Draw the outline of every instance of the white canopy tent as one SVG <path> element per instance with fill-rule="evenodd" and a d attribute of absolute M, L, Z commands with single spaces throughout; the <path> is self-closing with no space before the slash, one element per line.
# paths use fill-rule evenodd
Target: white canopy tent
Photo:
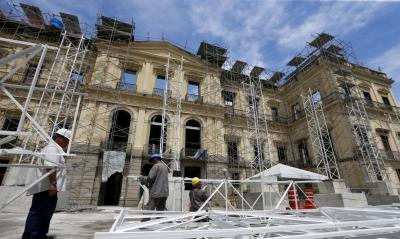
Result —
<path fill-rule="evenodd" d="M 326 180 L 329 178 L 326 176 L 322 175 L 308 171 L 289 166 L 282 164 L 278 164 L 268 169 L 261 172 L 264 178 L 265 177 L 277 177 L 281 179 L 305 180 Z M 260 173 L 257 174 L 249 178 L 251 180 L 255 180 L 260 178 Z"/>

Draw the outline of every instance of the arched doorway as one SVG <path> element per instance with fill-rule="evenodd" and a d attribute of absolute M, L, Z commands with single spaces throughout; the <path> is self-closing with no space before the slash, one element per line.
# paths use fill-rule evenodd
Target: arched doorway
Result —
<path fill-rule="evenodd" d="M 105 187 L 104 201 L 104 205 L 118 205 L 121 191 L 121 188 L 123 176 L 121 172 L 116 172 L 110 176 L 107 181 Z"/>

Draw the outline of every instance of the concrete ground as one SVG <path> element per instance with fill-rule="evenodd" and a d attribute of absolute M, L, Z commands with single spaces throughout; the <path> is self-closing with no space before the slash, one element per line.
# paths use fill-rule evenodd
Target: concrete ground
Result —
<path fill-rule="evenodd" d="M 108 231 L 111 227 L 114 221 L 114 217 L 117 215 L 117 211 L 111 208 L 109 209 L 105 209 L 77 212 L 59 212 L 54 214 L 51 222 L 49 234 L 58 239 L 69 238 L 80 239 L 93 238 L 94 232 L 99 231 Z M 0 212 L 0 238 L 7 239 L 21 238 L 24 228 L 27 213 L 16 212 L 12 213 L 8 212 Z"/>

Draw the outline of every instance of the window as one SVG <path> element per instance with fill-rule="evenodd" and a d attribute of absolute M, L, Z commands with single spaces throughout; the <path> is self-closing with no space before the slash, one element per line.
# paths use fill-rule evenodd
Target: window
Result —
<path fill-rule="evenodd" d="M 187 91 L 187 99 L 188 101 L 197 102 L 201 99 L 200 96 L 200 84 L 198 82 L 194 82 L 190 81 L 188 82 Z"/>
<path fill-rule="evenodd" d="M 272 117 L 273 121 L 278 121 L 279 116 L 278 111 L 279 110 L 275 107 L 271 107 L 271 109 Z"/>
<path fill-rule="evenodd" d="M 227 107 L 234 107 L 235 93 L 226 91 L 223 91 L 222 94 L 224 102 L 224 105 Z"/>
<path fill-rule="evenodd" d="M 228 151 L 228 163 L 230 166 L 234 166 L 238 164 L 239 161 L 238 156 L 238 147 L 237 142 L 233 141 L 229 141 L 228 143 L 227 141 Z"/>
<path fill-rule="evenodd" d="M 309 156 L 307 145 L 307 141 L 305 140 L 303 140 L 298 143 L 298 149 L 300 161 L 300 165 L 305 166 L 311 166 L 312 164 L 311 160 Z"/>
<path fill-rule="evenodd" d="M 380 136 L 384 149 L 384 154 L 386 155 L 387 159 L 392 160 L 394 159 L 394 155 L 391 149 L 388 137 L 387 135 L 381 134 Z"/>
<path fill-rule="evenodd" d="M 195 156 L 197 152 L 197 151 L 201 149 L 201 129 L 200 124 L 198 121 L 194 120 L 188 120 L 185 126 L 185 155 L 191 157 Z"/>
<path fill-rule="evenodd" d="M 277 146 L 277 150 L 278 158 L 279 162 L 282 163 L 286 164 L 287 163 L 286 154 L 285 147 L 283 146 Z"/>
<path fill-rule="evenodd" d="M 386 107 L 386 108 L 390 110 L 391 109 L 391 105 L 389 100 L 388 97 L 384 96 L 382 96 L 382 98 L 383 102 Z"/>
<path fill-rule="evenodd" d="M 15 118 L 6 118 L 1 129 L 1 130 L 8 131 L 17 131 L 18 126 L 19 122 L 19 119 Z M 0 145 L 0 148 L 13 148 L 17 140 L 16 138 L 4 144 Z M 5 135 L 0 135 L 0 139 L 3 138 L 8 137 Z"/>
<path fill-rule="evenodd" d="M 299 103 L 297 103 L 293 105 L 292 108 L 293 116 L 294 120 L 298 120 L 300 117 L 300 107 Z"/>
<path fill-rule="evenodd" d="M 136 90 L 136 86 L 137 76 L 136 71 L 135 71 L 126 70 L 122 73 L 120 82 L 118 86 L 118 89 L 130 92 L 135 92 Z"/>
<path fill-rule="evenodd" d="M 123 110 L 119 110 L 115 112 L 114 112 L 112 116 L 112 123 L 110 129 L 109 142 L 108 140 L 107 148 L 108 150 L 117 151 L 126 151 L 127 144 L 128 142 L 130 125 L 131 121 L 131 116 L 129 112 Z"/>
<path fill-rule="evenodd" d="M 240 180 L 240 174 L 237 172 L 235 172 L 231 174 L 231 179 L 234 180 Z M 238 182 L 233 182 L 232 185 L 236 188 L 238 188 L 240 185 L 240 183 Z"/>
<path fill-rule="evenodd" d="M 198 95 L 196 96 L 200 95 L 200 86 L 198 82 L 194 82 L 190 81 L 188 82 L 187 93 L 193 95 Z"/>
<path fill-rule="evenodd" d="M 400 181 L 400 169 L 395 169 L 398 177 Z"/>
<path fill-rule="evenodd" d="M 155 88 L 153 90 L 153 94 L 159 96 L 163 96 L 164 94 L 164 90 L 166 86 L 166 81 L 165 76 L 161 75 L 157 75 L 156 81 L 155 84 Z"/>
<path fill-rule="evenodd" d="M 400 140 L 400 132 L 398 132 L 396 133 L 397 139 L 399 142 Z"/>
<path fill-rule="evenodd" d="M 7 170 L 7 167 L 0 167 L 0 185 L 2 185 L 2 182 L 4 178 L 5 174 Z M 0 160 L 0 164 L 7 164 L 10 162 L 7 160 Z"/>
<path fill-rule="evenodd" d="M 363 94 L 364 97 L 367 102 L 372 102 L 372 98 L 369 92 L 364 91 Z"/>
<path fill-rule="evenodd" d="M 148 148 L 148 152 L 149 154 L 160 153 L 160 147 L 162 128 L 162 117 L 161 115 L 157 115 L 151 118 L 150 127 L 149 143 Z M 167 120 L 164 124 L 164 130 L 166 133 L 167 129 Z M 163 142 L 163 148 L 165 153 L 166 144 L 166 141 Z"/>

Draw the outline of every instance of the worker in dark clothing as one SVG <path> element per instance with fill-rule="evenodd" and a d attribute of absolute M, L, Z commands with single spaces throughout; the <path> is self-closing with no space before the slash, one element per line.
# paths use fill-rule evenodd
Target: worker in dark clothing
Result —
<path fill-rule="evenodd" d="M 159 154 L 153 154 L 150 159 L 150 161 L 153 165 L 150 171 L 148 176 L 140 176 L 139 181 L 143 184 L 147 185 L 149 189 L 149 200 L 145 207 L 146 210 L 153 210 L 162 211 L 166 210 L 166 201 L 169 194 L 168 177 L 169 170 L 165 163 L 161 162 L 162 158 Z"/>
<path fill-rule="evenodd" d="M 190 211 L 196 211 L 201 208 L 201 207 L 205 202 L 209 196 L 203 188 L 200 180 L 198 177 L 194 177 L 193 179 L 192 177 L 192 184 L 194 188 L 190 191 L 189 195 L 190 201 Z"/>

